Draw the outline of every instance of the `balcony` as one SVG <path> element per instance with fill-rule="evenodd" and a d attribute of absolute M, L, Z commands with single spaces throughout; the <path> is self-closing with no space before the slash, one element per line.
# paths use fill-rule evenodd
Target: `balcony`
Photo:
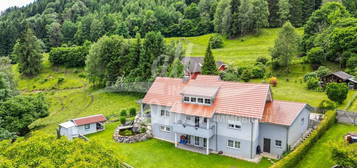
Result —
<path fill-rule="evenodd" d="M 214 135 L 215 129 L 215 125 L 212 123 L 209 124 L 209 128 L 207 130 L 207 125 L 201 126 L 198 127 L 194 125 L 190 125 L 182 122 L 183 121 L 179 121 L 175 123 L 174 122 L 173 128 L 173 132 L 179 133 L 181 134 L 185 134 L 197 136 L 205 138 L 210 138 Z"/>

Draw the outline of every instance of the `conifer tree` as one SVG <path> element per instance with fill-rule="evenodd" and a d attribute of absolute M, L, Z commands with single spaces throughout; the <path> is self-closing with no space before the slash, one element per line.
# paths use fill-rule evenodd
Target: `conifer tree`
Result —
<path fill-rule="evenodd" d="M 214 75 L 218 74 L 218 71 L 216 66 L 216 62 L 213 56 L 211 49 L 211 45 L 209 43 L 208 45 L 204 59 L 204 61 L 201 72 L 203 73 L 201 74 L 208 75 Z"/>
<path fill-rule="evenodd" d="M 19 64 L 19 72 L 24 75 L 28 76 L 32 76 L 36 75 L 40 73 L 42 57 L 42 52 L 41 43 L 34 34 L 34 33 L 29 27 L 24 34 L 17 42 L 15 46 L 14 45 L 13 55 L 18 62 Z"/>

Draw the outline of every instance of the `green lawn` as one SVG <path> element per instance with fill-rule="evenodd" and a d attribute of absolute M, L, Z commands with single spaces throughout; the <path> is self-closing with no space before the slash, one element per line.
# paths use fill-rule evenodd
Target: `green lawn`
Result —
<path fill-rule="evenodd" d="M 113 150 L 118 156 L 121 160 L 135 167 L 142 168 L 208 168 L 206 167 L 215 168 L 261 168 L 268 167 L 271 165 L 270 161 L 264 159 L 258 164 L 253 163 L 228 157 L 218 155 L 214 154 L 206 155 L 187 151 L 175 148 L 173 144 L 167 142 L 154 139 L 149 140 L 132 144 L 117 143 L 113 141 L 112 136 L 115 129 L 118 125 L 118 123 L 112 123 L 106 125 L 106 130 L 102 132 L 90 135 L 89 137 L 90 141 L 97 141 L 107 147 Z"/>
<path fill-rule="evenodd" d="M 331 154 L 332 152 L 329 144 L 332 142 L 338 141 L 342 141 L 345 134 L 349 132 L 357 132 L 357 128 L 356 126 L 340 124 L 336 124 L 328 130 L 316 143 L 308 152 L 305 156 L 304 158 L 299 164 L 297 168 L 329 168 L 335 164 L 333 160 L 331 158 Z"/>
<path fill-rule="evenodd" d="M 242 37 L 235 39 L 224 39 L 224 47 L 219 49 L 212 49 L 213 54 L 217 60 L 223 61 L 228 64 L 233 65 L 251 65 L 255 62 L 256 58 L 262 56 L 270 58 L 269 48 L 273 47 L 275 39 L 280 29 L 278 28 L 273 29 L 262 29 L 258 35 L 250 35 Z M 182 37 L 168 38 L 167 41 L 178 40 L 182 41 L 186 52 L 186 56 L 197 56 L 204 57 L 205 53 L 209 39 L 212 34 L 205 35 L 196 37 Z M 297 29 L 298 34 L 302 34 L 303 30 L 301 29 Z"/>

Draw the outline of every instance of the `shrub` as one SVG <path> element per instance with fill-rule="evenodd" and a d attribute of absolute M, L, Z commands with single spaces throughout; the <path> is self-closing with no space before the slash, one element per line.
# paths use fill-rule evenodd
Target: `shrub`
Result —
<path fill-rule="evenodd" d="M 238 67 L 237 69 L 237 73 L 239 76 L 242 75 L 243 72 L 249 68 L 245 67 Z"/>
<path fill-rule="evenodd" d="M 332 158 L 336 163 L 338 165 L 347 168 L 351 168 L 356 166 L 357 164 L 357 155 L 356 151 L 357 147 L 357 143 L 349 144 L 346 142 L 334 142 L 336 143 L 332 143 Z"/>
<path fill-rule="evenodd" d="M 246 82 L 250 82 L 249 81 L 252 77 L 252 72 L 248 69 L 247 69 L 243 71 L 241 77 L 242 80 Z"/>
<path fill-rule="evenodd" d="M 318 126 L 317 129 L 312 132 L 308 138 L 307 138 L 296 148 L 282 159 L 277 162 L 269 168 L 285 168 L 296 167 L 296 166 L 305 156 L 305 155 L 308 151 L 321 136 L 335 123 L 336 117 L 336 111 L 328 111 L 327 113 L 326 111 L 326 116 L 321 122 Z"/>
<path fill-rule="evenodd" d="M 265 74 L 265 70 L 264 66 L 260 65 L 257 65 L 253 67 L 252 72 L 252 78 L 263 78 Z"/>
<path fill-rule="evenodd" d="M 310 90 L 314 90 L 319 87 L 319 80 L 316 78 L 310 78 L 307 82 L 307 88 Z"/>
<path fill-rule="evenodd" d="M 268 59 L 265 57 L 258 57 L 256 60 L 256 64 L 260 63 L 264 65 L 268 62 Z"/>
<path fill-rule="evenodd" d="M 49 58 L 50 62 L 54 65 L 63 65 L 67 67 L 82 67 L 85 65 L 85 61 L 87 54 L 88 56 L 89 48 L 89 42 L 87 45 L 87 42 L 84 46 L 64 47 L 62 47 L 52 48 L 49 54 Z"/>
<path fill-rule="evenodd" d="M 63 83 L 65 79 L 61 77 L 57 79 L 57 84 L 59 84 Z"/>
<path fill-rule="evenodd" d="M 333 101 L 338 102 L 340 105 L 347 97 L 348 91 L 348 86 L 344 83 L 336 83 L 332 82 L 334 83 L 329 83 L 326 88 L 326 93 L 329 99 Z"/>
<path fill-rule="evenodd" d="M 348 59 L 346 64 L 348 68 L 349 68 L 353 69 L 357 67 L 357 54 L 352 54 L 352 56 Z"/>
<path fill-rule="evenodd" d="M 238 81 L 239 79 L 238 75 L 236 73 L 232 72 L 225 72 L 224 74 L 223 72 L 222 80 L 227 81 Z"/>
<path fill-rule="evenodd" d="M 317 47 L 310 49 L 307 54 L 307 57 L 310 63 L 313 64 L 320 64 L 325 60 L 324 51 L 321 47 Z"/>
<path fill-rule="evenodd" d="M 146 132 L 146 128 L 144 127 L 142 127 L 140 131 L 141 133 L 145 133 Z"/>
<path fill-rule="evenodd" d="M 130 108 L 129 111 L 130 116 L 136 116 L 136 108 Z"/>
<path fill-rule="evenodd" d="M 223 37 L 221 35 L 217 34 L 216 34 L 212 36 L 211 36 L 209 40 L 210 44 L 212 49 L 222 48 L 224 43 L 223 42 Z"/>
<path fill-rule="evenodd" d="M 316 72 L 308 72 L 310 73 L 306 73 L 304 76 L 304 82 L 307 82 L 309 79 L 314 78 L 318 78 L 318 77 Z"/>
<path fill-rule="evenodd" d="M 278 83 L 277 78 L 275 77 L 271 77 L 269 80 L 269 84 L 270 84 L 274 87 L 276 87 Z"/>
<path fill-rule="evenodd" d="M 324 66 L 320 66 L 317 71 L 315 71 L 318 78 L 320 78 L 327 75 L 331 73 L 331 70 L 328 68 Z"/>
<path fill-rule="evenodd" d="M 335 105 L 337 104 L 332 101 L 328 100 L 324 100 L 322 101 L 321 102 L 318 107 L 318 112 L 323 113 L 324 113 L 329 110 L 335 110 L 337 106 Z"/>
<path fill-rule="evenodd" d="M 123 126 L 126 122 L 126 117 L 120 117 L 120 122 Z"/>
<path fill-rule="evenodd" d="M 123 109 L 122 111 L 121 109 L 120 116 L 125 116 L 126 118 L 127 114 L 127 110 L 125 109 Z"/>

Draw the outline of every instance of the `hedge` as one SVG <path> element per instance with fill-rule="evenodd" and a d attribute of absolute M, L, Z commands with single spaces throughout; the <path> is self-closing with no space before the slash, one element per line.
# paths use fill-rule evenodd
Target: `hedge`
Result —
<path fill-rule="evenodd" d="M 84 45 L 84 46 L 64 47 L 62 47 L 52 48 L 49 54 L 49 58 L 50 62 L 54 65 L 63 65 L 67 67 L 83 67 L 85 64 L 86 55 L 88 54 L 89 50 L 89 45 Z"/>
<path fill-rule="evenodd" d="M 336 119 L 336 111 L 327 111 L 325 117 L 321 122 L 317 128 L 317 129 L 312 132 L 309 137 L 290 153 L 280 160 L 271 166 L 270 168 L 289 168 L 296 167 L 296 166 L 303 158 L 308 151 L 321 136 L 335 123 Z"/>

